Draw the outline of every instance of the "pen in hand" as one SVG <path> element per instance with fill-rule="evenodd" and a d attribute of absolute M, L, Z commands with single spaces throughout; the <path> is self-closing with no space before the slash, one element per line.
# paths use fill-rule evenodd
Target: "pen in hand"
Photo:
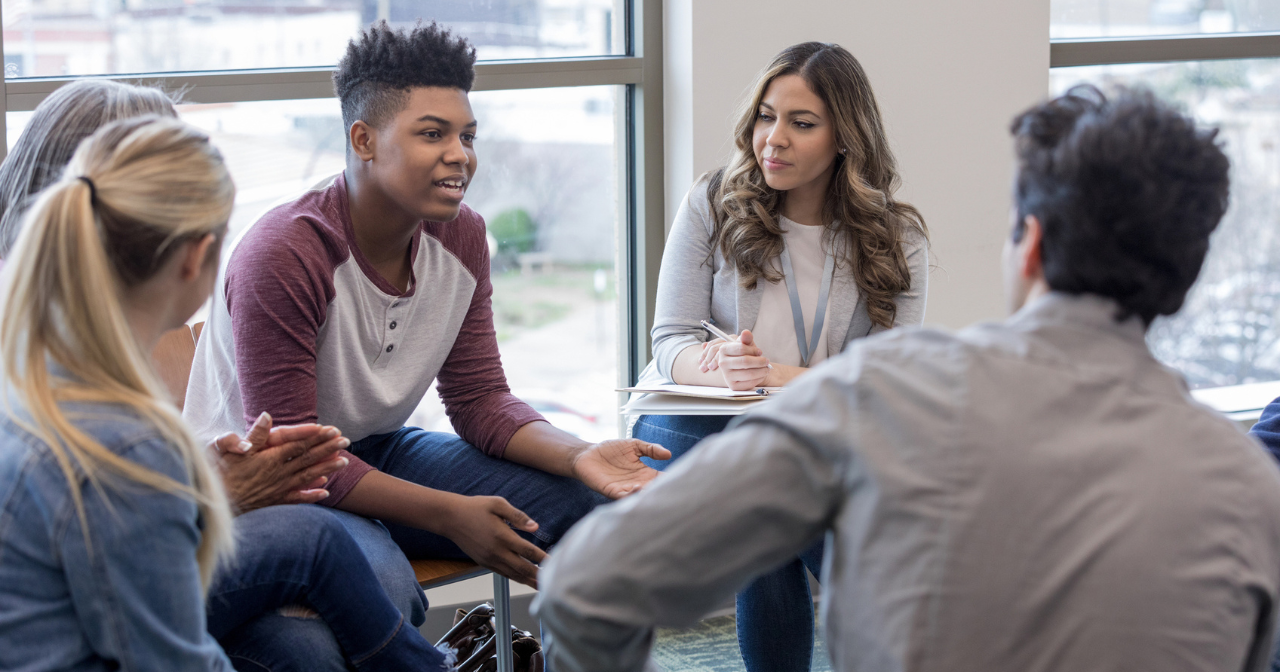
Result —
<path fill-rule="evenodd" d="M 739 339 L 735 337 L 727 334 L 706 320 L 700 320 L 701 326 L 715 336 L 727 342 L 735 342 Z M 772 364 L 767 364 L 768 369 L 773 369 Z"/>
<path fill-rule="evenodd" d="M 739 340 L 735 337 L 727 334 L 706 320 L 701 320 L 700 322 L 701 326 L 715 336 L 728 342 L 734 342 Z"/>

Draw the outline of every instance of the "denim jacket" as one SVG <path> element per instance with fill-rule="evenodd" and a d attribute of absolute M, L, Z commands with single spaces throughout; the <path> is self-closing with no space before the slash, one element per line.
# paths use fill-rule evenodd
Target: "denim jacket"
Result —
<path fill-rule="evenodd" d="M 202 533 L 195 503 L 179 495 L 166 493 L 105 473 L 103 489 L 94 488 L 82 477 L 78 483 L 90 527 L 90 544 L 86 542 L 66 478 L 46 443 L 18 426 L 10 416 L 0 419 L 0 671 L 64 670 L 155 670 L 159 671 L 232 670 L 229 660 L 206 630 L 204 596 L 195 555 Z M 82 429 L 118 455 L 186 484 L 190 478 L 177 452 L 148 423 L 116 405 L 80 406 L 72 419 Z"/>

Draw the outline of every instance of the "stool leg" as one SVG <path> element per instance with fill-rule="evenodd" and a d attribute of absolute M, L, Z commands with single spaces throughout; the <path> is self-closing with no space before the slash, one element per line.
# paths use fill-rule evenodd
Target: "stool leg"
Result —
<path fill-rule="evenodd" d="M 511 633 L 511 615 L 509 583 L 507 578 L 494 572 L 493 577 L 495 606 L 498 638 L 496 649 L 498 664 L 498 672 L 514 672 L 514 666 Z"/>

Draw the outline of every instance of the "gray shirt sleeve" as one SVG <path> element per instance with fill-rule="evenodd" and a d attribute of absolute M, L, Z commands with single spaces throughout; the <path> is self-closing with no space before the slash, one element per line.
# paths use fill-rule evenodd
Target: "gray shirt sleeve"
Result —
<path fill-rule="evenodd" d="M 929 262 L 929 253 L 928 240 L 922 232 L 913 228 L 908 231 L 903 242 L 907 265 L 910 271 L 911 285 L 907 291 L 899 294 L 895 299 L 896 311 L 894 326 L 922 326 L 924 321 L 928 286 Z M 876 327 L 871 333 L 877 333 L 885 329 Z"/>
<path fill-rule="evenodd" d="M 654 326 L 651 331 L 653 356 L 659 373 L 667 380 L 671 380 L 672 367 L 678 354 L 688 346 L 705 342 L 706 334 L 698 322 L 703 319 L 710 319 L 714 280 L 711 238 L 714 228 L 707 192 L 708 179 L 704 177 L 695 183 L 678 210 L 665 245 L 659 276 L 655 306 Z"/>
<path fill-rule="evenodd" d="M 704 442 L 641 493 L 599 509 L 572 529 L 540 570 L 541 591 L 534 608 L 550 636 L 548 667 L 564 672 L 638 671 L 646 669 L 653 626 L 691 626 L 756 576 L 807 548 L 828 528 L 843 497 L 840 470 L 832 459 L 777 424 L 750 421 Z"/>

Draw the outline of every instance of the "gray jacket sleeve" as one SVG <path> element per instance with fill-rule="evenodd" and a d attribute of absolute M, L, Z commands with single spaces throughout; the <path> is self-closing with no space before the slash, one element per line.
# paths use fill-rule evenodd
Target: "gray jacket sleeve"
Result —
<path fill-rule="evenodd" d="M 904 238 L 904 250 L 911 278 L 910 289 L 898 295 L 895 301 L 897 307 L 894 326 L 922 326 L 924 321 L 929 277 L 929 249 L 927 237 L 921 232 L 912 228 Z"/>
<path fill-rule="evenodd" d="M 600 508 L 573 528 L 540 569 L 541 590 L 534 607 L 548 635 L 548 667 L 563 672 L 645 671 L 655 626 L 689 627 L 755 577 L 807 548 L 828 528 L 842 499 L 841 477 L 834 460 L 776 423 L 753 422 L 708 439 L 639 494 Z"/>
<path fill-rule="evenodd" d="M 672 380 L 671 373 L 676 356 L 688 346 L 705 342 L 706 333 L 699 324 L 700 320 L 710 319 L 714 280 L 711 238 L 714 228 L 707 192 L 708 179 L 704 177 L 695 183 L 677 212 L 666 242 L 660 269 L 655 307 L 654 325 L 651 331 L 653 356 L 659 373 L 668 381 Z"/>

